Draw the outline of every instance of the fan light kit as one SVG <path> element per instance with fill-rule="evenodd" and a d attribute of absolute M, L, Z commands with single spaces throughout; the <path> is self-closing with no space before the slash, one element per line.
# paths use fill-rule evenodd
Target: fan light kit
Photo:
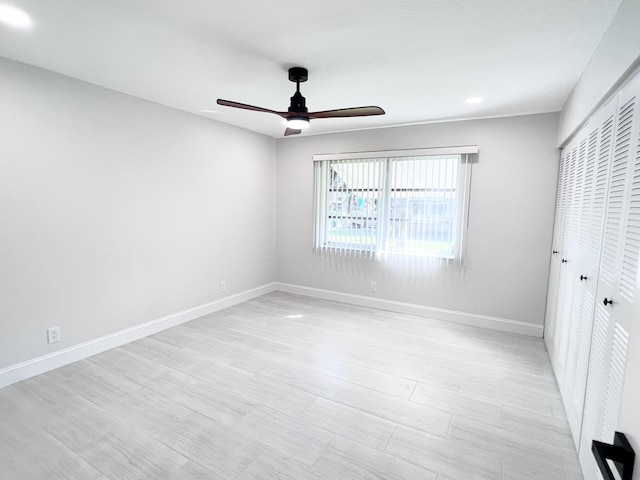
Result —
<path fill-rule="evenodd" d="M 293 129 L 304 129 L 308 128 L 310 124 L 309 119 L 305 117 L 300 116 L 298 117 L 290 117 L 288 118 L 286 123 L 288 128 Z"/>
<path fill-rule="evenodd" d="M 296 91 L 292 97 L 288 111 L 284 112 L 276 111 L 264 108 L 222 99 L 217 99 L 217 104 L 230 107 L 267 113 L 275 114 L 285 119 L 287 128 L 284 134 L 286 136 L 300 134 L 302 130 L 309 127 L 311 119 L 328 118 L 337 118 L 382 115 L 386 113 L 382 108 L 375 106 L 357 107 L 331 110 L 316 112 L 308 112 L 306 105 L 306 99 L 302 95 L 300 91 L 300 83 L 307 81 L 308 77 L 308 70 L 301 67 L 292 67 L 288 72 L 290 81 L 296 83 Z"/>

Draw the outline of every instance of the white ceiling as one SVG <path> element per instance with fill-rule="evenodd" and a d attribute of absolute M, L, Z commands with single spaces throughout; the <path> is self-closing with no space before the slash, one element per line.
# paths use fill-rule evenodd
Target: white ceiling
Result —
<path fill-rule="evenodd" d="M 35 26 L 27 31 L 13 30 L 0 23 L 0 55 L 141 98 L 276 137 L 283 135 L 282 119 L 274 115 L 216 106 L 217 97 L 277 110 L 286 110 L 296 86 L 287 79 L 287 69 L 293 65 L 309 68 L 309 80 L 300 87 L 311 111 L 377 104 L 388 112 L 382 117 L 314 120 L 304 135 L 385 126 L 447 120 L 559 111 L 615 14 L 621 0 L 153 0 L 0 0 L 22 8 L 32 17 Z M 484 96 L 485 102 L 471 106 L 464 101 L 471 96 Z"/>

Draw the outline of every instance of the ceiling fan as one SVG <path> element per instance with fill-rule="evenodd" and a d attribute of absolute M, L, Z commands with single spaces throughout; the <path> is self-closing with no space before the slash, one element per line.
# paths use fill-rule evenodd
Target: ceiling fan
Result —
<path fill-rule="evenodd" d="M 288 70 L 289 80 L 296 83 L 296 91 L 291 100 L 288 111 L 282 112 L 236 102 L 222 99 L 217 99 L 217 104 L 225 106 L 255 111 L 275 114 L 285 119 L 287 126 L 284 136 L 300 134 L 302 130 L 308 128 L 311 119 L 328 118 L 355 117 L 363 116 L 382 115 L 386 113 L 382 108 L 375 106 L 358 107 L 330 110 L 315 112 L 308 112 L 305 99 L 300 92 L 300 83 L 307 81 L 308 77 L 308 70 L 301 67 L 293 67 Z"/>

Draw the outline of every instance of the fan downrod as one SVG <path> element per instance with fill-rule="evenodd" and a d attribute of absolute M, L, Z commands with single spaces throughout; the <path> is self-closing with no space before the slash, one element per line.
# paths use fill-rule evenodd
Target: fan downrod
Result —
<path fill-rule="evenodd" d="M 306 68 L 298 67 L 293 67 L 288 70 L 288 77 L 291 82 L 298 83 L 306 82 L 308 79 L 308 71 Z"/>

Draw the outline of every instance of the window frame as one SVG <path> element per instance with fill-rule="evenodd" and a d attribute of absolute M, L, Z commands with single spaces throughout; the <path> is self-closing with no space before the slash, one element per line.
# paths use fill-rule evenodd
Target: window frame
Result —
<path fill-rule="evenodd" d="M 467 234 L 469 217 L 469 208 L 472 164 L 477 160 L 478 146 L 466 146 L 395 150 L 313 155 L 314 167 L 314 252 L 319 253 L 370 258 L 379 258 L 397 255 L 432 259 L 440 261 L 465 263 Z M 447 255 L 422 252 L 408 252 L 388 248 L 389 237 L 388 233 L 389 227 L 386 223 L 391 220 L 390 206 L 391 196 L 391 178 L 390 167 L 396 161 L 408 157 L 438 157 L 450 155 L 459 156 L 458 175 L 456 186 L 457 214 L 453 222 L 453 251 L 451 255 Z M 373 162 L 382 162 L 381 184 L 369 185 L 366 189 L 352 188 L 350 190 L 382 191 L 382 199 L 378 198 L 377 210 L 370 220 L 377 222 L 377 228 L 373 237 L 375 241 L 368 247 L 355 243 L 329 244 L 327 232 L 330 219 L 328 204 L 328 196 L 331 191 L 331 182 L 327 180 L 331 162 L 341 160 Z M 348 218 L 359 219 L 364 217 L 349 216 Z"/>

